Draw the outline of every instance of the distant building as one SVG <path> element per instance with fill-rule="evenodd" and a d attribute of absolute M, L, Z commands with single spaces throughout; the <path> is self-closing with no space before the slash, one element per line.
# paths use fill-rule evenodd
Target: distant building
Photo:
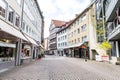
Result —
<path fill-rule="evenodd" d="M 48 37 L 44 39 L 45 41 L 44 40 L 45 44 L 45 46 L 44 47 L 46 52 L 48 49 L 48 41 L 49 43 L 48 39 L 49 41 Z"/>
<path fill-rule="evenodd" d="M 90 5 L 82 12 L 74 19 L 70 25 L 68 25 L 68 49 L 67 47 L 69 54 L 69 56 L 83 58 L 86 56 L 87 53 L 88 58 L 93 59 L 95 59 L 95 54 L 97 53 L 94 53 L 95 48 L 96 44 L 96 28 L 95 30 L 96 25 L 95 10 L 95 5 L 94 3 L 90 3 L 92 4 Z"/>
<path fill-rule="evenodd" d="M 95 55 L 100 54 L 101 54 L 105 51 L 99 50 L 96 48 L 98 43 L 97 40 L 97 34 L 96 25 L 97 27 L 96 20 L 96 5 L 94 0 L 85 10 L 78 15 L 76 17 L 74 20 L 72 20 L 70 24 L 68 24 L 66 28 L 64 28 L 57 32 L 57 46 L 58 50 L 64 51 L 62 53 L 66 54 L 68 56 L 74 57 L 85 58 L 86 55 L 89 59 L 95 59 Z"/>
<path fill-rule="evenodd" d="M 61 26 L 62 27 L 58 30 L 57 35 L 57 49 L 58 55 L 63 56 L 63 55 L 67 55 L 68 54 L 66 50 L 68 47 L 68 35 L 67 37 L 68 33 L 68 29 L 67 26 L 73 21 L 68 21 L 70 22 L 67 22 Z"/>
<path fill-rule="evenodd" d="M 52 20 L 50 25 L 49 32 L 50 32 L 49 39 L 49 49 L 51 54 L 53 54 L 57 55 L 57 35 L 56 34 L 57 32 L 65 22 L 65 21 L 56 20 Z"/>

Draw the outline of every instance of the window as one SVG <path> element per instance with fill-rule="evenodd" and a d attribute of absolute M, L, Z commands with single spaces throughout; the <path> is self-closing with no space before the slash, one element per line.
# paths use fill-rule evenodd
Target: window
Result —
<path fill-rule="evenodd" d="M 14 12 L 12 8 L 10 8 L 9 11 L 8 22 L 9 20 L 12 24 L 13 22 L 14 16 Z"/>
<path fill-rule="evenodd" d="M 0 47 L 0 60 L 1 58 L 0 62 L 4 62 L 2 61 L 6 62 L 9 61 L 13 61 L 15 56 L 13 55 L 15 55 L 14 50 L 16 49 L 12 48 L 4 47 Z M 12 43 L 12 45 L 13 45 L 13 44 Z"/>
<path fill-rule="evenodd" d="M 73 45 L 73 41 L 72 39 L 72 43 Z"/>
<path fill-rule="evenodd" d="M 65 42 L 65 46 L 67 46 L 67 42 Z"/>
<path fill-rule="evenodd" d="M 86 30 L 86 29 L 86 24 L 81 27 L 83 32 L 84 31 Z"/>
<path fill-rule="evenodd" d="M 64 37 L 63 35 L 63 39 L 64 41 Z"/>
<path fill-rule="evenodd" d="M 66 32 L 66 29 L 63 31 Z"/>
<path fill-rule="evenodd" d="M 86 14 L 84 14 L 81 18 L 81 19 L 83 22 L 86 18 Z"/>
<path fill-rule="evenodd" d="M 72 33 L 72 38 L 73 36 L 73 31 Z"/>
<path fill-rule="evenodd" d="M 106 0 L 105 3 L 105 10 L 107 11 L 108 8 L 111 1 L 112 0 Z"/>
<path fill-rule="evenodd" d="M 35 26 L 35 20 L 29 8 L 25 2 L 24 4 L 24 10 L 26 14 L 33 23 Z"/>
<path fill-rule="evenodd" d="M 60 44 L 58 44 L 58 47 L 60 47 Z"/>
<path fill-rule="evenodd" d="M 78 38 L 78 42 L 80 42 L 80 38 Z"/>
<path fill-rule="evenodd" d="M 87 40 L 87 36 L 83 36 L 82 38 L 82 42 L 88 41 Z"/>
<path fill-rule="evenodd" d="M 80 29 L 78 27 L 78 33 L 80 33 Z"/>
<path fill-rule="evenodd" d="M 29 28 L 29 34 L 31 34 L 31 28 Z"/>
<path fill-rule="evenodd" d="M 22 30 L 25 31 L 25 22 L 23 22 L 22 25 Z"/>
<path fill-rule="evenodd" d="M 104 36 L 102 35 L 98 35 L 98 42 L 103 42 L 104 38 Z"/>
<path fill-rule="evenodd" d="M 67 35 L 65 35 L 65 40 L 67 37 Z"/>
<path fill-rule="evenodd" d="M 62 47 L 62 42 L 61 45 Z"/>
<path fill-rule="evenodd" d="M 76 35 L 76 29 L 74 32 L 74 35 Z"/>
<path fill-rule="evenodd" d="M 63 45 L 64 47 L 64 42 L 62 43 Z"/>
<path fill-rule="evenodd" d="M 77 25 L 79 25 L 79 18 L 77 21 Z"/>
<path fill-rule="evenodd" d="M 28 34 L 28 24 L 26 27 L 26 31 Z"/>
<path fill-rule="evenodd" d="M 20 19 L 19 15 L 16 14 L 16 19 L 15 24 L 18 28 L 20 23 Z"/>
<path fill-rule="evenodd" d="M 75 45 L 76 43 L 76 38 L 75 40 Z"/>
<path fill-rule="evenodd" d="M 58 41 L 60 41 L 60 38 L 58 38 Z"/>
<path fill-rule="evenodd" d="M 0 0 L 0 15 L 5 18 L 6 16 L 7 3 L 3 0 Z"/>

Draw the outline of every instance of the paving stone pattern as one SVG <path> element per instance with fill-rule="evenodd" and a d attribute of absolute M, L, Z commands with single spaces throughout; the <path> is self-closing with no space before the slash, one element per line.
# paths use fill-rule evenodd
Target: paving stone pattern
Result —
<path fill-rule="evenodd" d="M 46 57 L 40 60 L 35 61 L 29 64 L 23 65 L 21 66 L 0 74 L 0 80 L 120 80 L 120 66 L 118 66 L 111 64 L 102 62 L 98 62 L 87 60 L 89 61 L 85 62 L 84 59 L 75 58 L 65 57 L 50 56 L 46 56 Z"/>

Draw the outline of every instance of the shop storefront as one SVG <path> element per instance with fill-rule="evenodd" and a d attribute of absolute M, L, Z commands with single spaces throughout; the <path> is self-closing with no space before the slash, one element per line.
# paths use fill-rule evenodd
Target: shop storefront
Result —
<path fill-rule="evenodd" d="M 13 44 L 0 41 L 0 70 L 3 69 L 11 68 L 15 66 L 15 54 L 16 48 L 15 50 L 16 46 L 17 45 Z"/>

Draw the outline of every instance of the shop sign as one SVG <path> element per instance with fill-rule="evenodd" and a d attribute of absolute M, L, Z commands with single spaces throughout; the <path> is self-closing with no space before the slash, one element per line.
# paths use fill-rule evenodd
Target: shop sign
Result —
<path fill-rule="evenodd" d="M 96 61 L 109 61 L 109 56 L 107 55 L 95 55 Z"/>

